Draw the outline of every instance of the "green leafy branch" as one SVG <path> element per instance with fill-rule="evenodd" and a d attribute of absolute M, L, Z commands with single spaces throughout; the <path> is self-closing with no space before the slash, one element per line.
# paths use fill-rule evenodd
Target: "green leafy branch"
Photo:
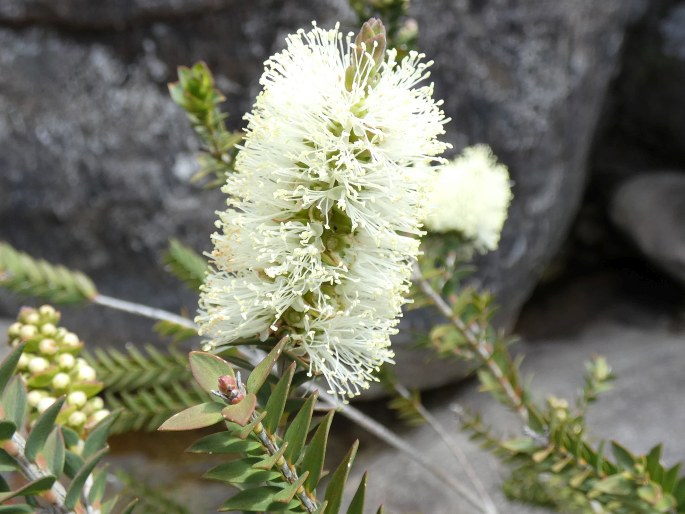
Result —
<path fill-rule="evenodd" d="M 506 489 L 510 494 L 523 493 L 520 499 L 531 500 L 576 512 L 588 513 L 601 512 L 621 514 L 685 513 L 685 477 L 680 477 L 680 465 L 666 469 L 660 462 L 661 447 L 657 446 L 646 455 L 635 456 L 616 442 L 611 443 L 614 459 L 605 458 L 602 444 L 596 449 L 591 445 L 585 428 L 585 412 L 587 405 L 595 400 L 598 394 L 607 389 L 613 377 L 605 359 L 597 358 L 586 366 L 585 383 L 574 410 L 565 399 L 549 397 L 545 408 L 534 405 L 531 394 L 520 378 L 520 359 L 514 359 L 509 352 L 507 339 L 491 328 L 488 296 L 472 295 L 467 309 L 459 300 L 448 304 L 436 291 L 429 281 L 417 271 L 414 278 L 423 294 L 451 323 L 434 328 L 431 339 L 439 355 L 473 359 L 481 365 L 478 374 L 483 389 L 510 407 L 519 415 L 524 425 L 523 436 L 507 440 L 495 435 L 477 418 L 465 423 L 486 445 L 518 466 Z"/>
<path fill-rule="evenodd" d="M 200 170 L 192 179 L 194 181 L 209 180 L 205 187 L 218 187 L 225 182 L 226 174 L 233 172 L 234 161 L 238 151 L 236 145 L 241 142 L 243 137 L 241 132 L 229 132 L 225 125 L 226 114 L 219 109 L 218 105 L 225 101 L 225 97 L 215 86 L 214 79 L 206 64 L 201 61 L 190 67 L 178 67 L 179 82 L 169 84 L 169 90 L 173 101 L 185 110 L 193 128 L 199 136 L 203 145 L 203 150 L 199 158 Z"/>
<path fill-rule="evenodd" d="M 25 347 L 19 345 L 0 364 L 0 389 L 2 393 L 0 401 L 0 472 L 22 475 L 26 482 L 12 490 L 9 484 L 17 481 L 0 476 L 0 509 L 4 512 L 26 513 L 38 512 L 66 514 L 78 509 L 96 514 L 107 514 L 111 512 L 119 500 L 116 496 L 104 502 L 106 471 L 96 467 L 106 452 L 106 441 L 114 416 L 106 418 L 93 428 L 85 440 L 81 440 L 76 431 L 55 425 L 64 402 L 64 398 L 59 399 L 44 411 L 27 430 L 27 390 L 22 378 L 16 374 L 16 368 Z M 123 509 L 122 514 L 132 513 L 134 502 Z M 19 497 L 24 497 L 27 503 L 15 503 Z"/>
<path fill-rule="evenodd" d="M 36 259 L 23 252 L 18 251 L 6 243 L 0 242 L 0 286 L 19 294 L 42 297 L 56 304 L 73 304 L 91 301 L 97 295 L 97 291 L 93 283 L 87 276 L 80 272 L 67 269 L 63 266 L 51 264 L 41 259 Z"/>
<path fill-rule="evenodd" d="M 179 241 L 171 238 L 168 250 L 165 255 L 165 262 L 170 272 L 172 273 L 191 289 L 196 291 L 199 290 L 204 281 L 205 276 L 208 267 L 207 260 L 201 256 L 191 248 L 183 244 Z"/>
<path fill-rule="evenodd" d="M 296 363 L 292 363 L 273 387 L 264 406 L 257 406 L 257 395 L 266 383 L 272 368 L 282 354 L 287 339 L 283 338 L 261 363 L 256 366 L 244 385 L 229 363 L 215 355 L 203 352 L 191 352 L 190 367 L 197 382 L 204 391 L 210 394 L 211 401 L 194 406 L 172 417 L 161 426 L 159 430 L 189 430 L 224 422 L 227 430 L 199 439 L 188 451 L 202 453 L 238 453 L 240 458 L 217 466 L 206 473 L 205 477 L 234 485 L 241 490 L 222 505 L 221 510 L 240 510 L 246 512 L 299 512 L 335 514 L 340 512 L 344 487 L 357 447 L 356 442 L 330 477 L 322 501 L 316 495 L 322 478 L 328 435 L 333 415 L 332 410 L 316 423 L 313 419 L 316 394 L 309 395 L 287 423 L 282 426 L 295 372 Z M 348 514 L 362 514 L 366 484 L 366 475 L 362 480 L 347 511 Z M 316 430 L 307 443 L 310 428 L 316 424 Z"/>

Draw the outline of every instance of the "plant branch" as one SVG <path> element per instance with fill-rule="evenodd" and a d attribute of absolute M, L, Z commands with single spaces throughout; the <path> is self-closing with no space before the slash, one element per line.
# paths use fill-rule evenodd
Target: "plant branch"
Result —
<path fill-rule="evenodd" d="M 145 305 L 99 294 L 92 298 L 93 303 L 111 308 L 145 317 L 162 321 L 166 321 L 177 324 L 186 328 L 196 329 L 197 327 L 193 321 L 189 319 L 162 309 L 155 308 Z"/>
<path fill-rule="evenodd" d="M 446 301 L 439 295 L 422 275 L 419 269 L 415 265 L 413 279 L 417 282 L 423 292 L 440 311 L 462 335 L 469 346 L 479 357 L 498 382 L 503 391 L 509 400 L 512 407 L 527 426 L 529 422 L 529 413 L 522 396 L 512 384 L 493 357 L 493 346 L 482 337 L 482 332 L 474 330 L 466 325 L 463 320 L 456 315 Z"/>
<path fill-rule="evenodd" d="M 271 456 L 278 454 L 280 450 L 275 440 L 270 437 L 262 423 L 258 422 L 253 431 L 257 436 L 264 447 Z M 295 483 L 299 480 L 298 474 L 294 468 L 289 466 L 285 459 L 281 456 L 276 462 L 282 474 L 291 485 Z M 317 512 L 318 507 L 315 500 L 309 497 L 301 485 L 297 490 L 296 495 L 308 513 L 313 513 Z M 251 416 L 251 421 L 255 421 L 258 417 L 254 412 Z"/>
<path fill-rule="evenodd" d="M 488 514 L 498 514 L 498 510 L 482 482 L 479 478 L 475 470 L 462 450 L 455 443 L 451 436 L 443 426 L 422 403 L 418 402 L 413 406 L 420 415 L 424 418 L 427 423 L 440 438 L 461 466 L 480 496 L 484 507 L 484 511 Z M 411 395 L 408 389 L 401 384 L 395 384 L 394 386 L 396 393 L 408 400 L 411 400 Z"/>

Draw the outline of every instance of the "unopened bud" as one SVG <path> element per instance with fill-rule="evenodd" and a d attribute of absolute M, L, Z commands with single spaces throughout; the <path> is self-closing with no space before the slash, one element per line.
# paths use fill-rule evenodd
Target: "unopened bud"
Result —
<path fill-rule="evenodd" d="M 51 405 L 55 403 L 56 399 L 52 397 L 48 396 L 41 398 L 38 402 L 36 407 L 39 413 L 42 413 L 50 407 Z"/>
<path fill-rule="evenodd" d="M 89 419 L 89 424 L 90 424 L 94 425 L 98 423 L 108 416 L 109 416 L 110 412 L 110 411 L 105 409 L 101 409 L 93 414 Z"/>
<path fill-rule="evenodd" d="M 98 411 L 103 409 L 104 405 L 103 400 L 99 397 L 94 397 L 87 402 L 82 410 L 88 414 L 92 414 Z"/>
<path fill-rule="evenodd" d="M 51 336 L 55 334 L 57 330 L 55 326 L 51 323 L 45 323 L 41 328 L 41 333 L 48 336 Z"/>
<path fill-rule="evenodd" d="M 355 39 L 355 44 L 358 48 L 357 52 L 363 49 L 371 56 L 376 67 L 380 66 L 384 60 L 387 44 L 386 30 L 380 19 L 376 18 L 371 18 L 363 24 L 358 34 Z"/>
<path fill-rule="evenodd" d="M 49 366 L 49 362 L 45 358 L 41 357 L 34 357 L 29 361 L 28 366 L 29 372 L 33 374 L 38 374 L 43 372 L 47 370 Z"/>
<path fill-rule="evenodd" d="M 36 407 L 40 401 L 42 399 L 46 396 L 46 392 L 39 390 L 34 390 L 27 393 L 27 403 L 32 407 Z"/>
<path fill-rule="evenodd" d="M 68 419 L 68 424 L 74 427 L 78 427 L 84 425 L 88 417 L 84 413 L 80 411 L 76 411 L 71 414 Z"/>
<path fill-rule="evenodd" d="M 77 375 L 77 379 L 80 381 L 93 381 L 96 379 L 96 375 L 95 370 L 91 367 L 86 365 L 78 368 Z"/>
<path fill-rule="evenodd" d="M 31 358 L 30 356 L 24 353 L 22 353 L 22 354 L 19 358 L 17 365 L 18 370 L 22 370 L 26 369 Z"/>
<path fill-rule="evenodd" d="M 31 339 L 37 335 L 38 331 L 35 325 L 23 325 L 20 330 L 20 335 L 21 339 L 25 341 Z"/>
<path fill-rule="evenodd" d="M 238 388 L 235 378 L 228 375 L 224 375 L 219 377 L 218 382 L 219 391 L 227 395 L 233 391 Z"/>
<path fill-rule="evenodd" d="M 57 311 L 51 306 L 46 304 L 41 306 L 38 310 L 39 314 L 44 317 L 52 319 L 56 317 L 57 313 Z"/>
<path fill-rule="evenodd" d="M 56 374 L 53 378 L 51 383 L 54 388 L 58 390 L 63 390 L 67 388 L 70 384 L 71 380 L 68 374 L 60 372 Z"/>
<path fill-rule="evenodd" d="M 82 391 L 74 391 L 68 395 L 66 401 L 68 405 L 74 406 L 78 408 L 84 407 L 87 402 L 87 395 Z"/>
<path fill-rule="evenodd" d="M 19 337 L 22 326 L 23 325 L 19 322 L 14 322 L 9 326 L 8 331 L 8 335 L 11 337 Z"/>
<path fill-rule="evenodd" d="M 69 370 L 73 368 L 76 362 L 76 360 L 73 355 L 65 353 L 57 356 L 57 363 L 59 368 L 63 370 Z"/>
<path fill-rule="evenodd" d="M 63 344 L 67 347 L 72 348 L 78 347 L 80 343 L 79 339 L 77 335 L 71 332 L 67 332 L 63 337 L 62 340 Z"/>
<path fill-rule="evenodd" d="M 39 346 L 39 350 L 41 354 L 46 355 L 54 355 L 58 350 L 57 344 L 54 339 L 44 339 L 40 341 Z"/>
<path fill-rule="evenodd" d="M 28 309 L 26 310 L 22 310 L 22 313 L 20 315 L 21 320 L 26 324 L 35 325 L 39 323 L 40 317 L 37 312 L 33 309 Z"/>

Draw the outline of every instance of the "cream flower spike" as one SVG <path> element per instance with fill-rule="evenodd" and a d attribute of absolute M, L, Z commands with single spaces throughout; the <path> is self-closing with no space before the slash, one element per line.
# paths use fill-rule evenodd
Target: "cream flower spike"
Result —
<path fill-rule="evenodd" d="M 245 140 L 236 161 L 236 173 L 229 177 L 223 191 L 229 195 L 227 211 L 219 213 L 221 233 L 214 233 L 213 267 L 203 288 L 197 320 L 209 348 L 223 347 L 241 338 L 290 334 L 293 348 L 309 362 L 310 375 L 324 374 L 332 393 L 354 397 L 376 379 L 374 373 L 394 356 L 390 345 L 409 286 L 412 263 L 417 256 L 428 183 L 434 171 L 423 163 L 436 159 L 449 145 L 438 140 L 446 120 L 439 103 L 432 99 L 433 85 L 418 85 L 429 76 L 422 55 L 414 52 L 398 63 L 395 50 L 383 51 L 386 32 L 378 20 L 368 21 L 355 41 L 337 29 L 327 30 L 317 27 L 288 36 L 286 49 L 267 60 L 260 82 L 263 88 L 247 120 Z"/>
<path fill-rule="evenodd" d="M 506 166 L 498 163 L 489 146 L 484 144 L 465 148 L 456 159 L 441 167 L 435 177 L 429 201 L 430 209 L 425 222 L 427 229 L 433 232 L 442 232 L 457 231 L 473 245 L 477 251 L 483 253 L 497 248 L 512 197 L 511 184 Z"/>

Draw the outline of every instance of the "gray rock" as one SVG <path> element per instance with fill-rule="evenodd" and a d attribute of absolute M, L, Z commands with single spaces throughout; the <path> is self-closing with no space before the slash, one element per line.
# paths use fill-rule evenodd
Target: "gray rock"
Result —
<path fill-rule="evenodd" d="M 663 326 L 635 328 L 602 321 L 586 329 L 577 337 L 522 345 L 518 348 L 527 354 L 523 367 L 524 372 L 534 374 L 533 390 L 542 399 L 550 394 L 573 399 L 582 385 L 583 363 L 597 353 L 606 356 L 617 377 L 614 388 L 601 396 L 598 405 L 590 407 L 588 425 L 590 432 L 595 439 L 616 439 L 632 451 L 644 453 L 660 442 L 664 443 L 663 459 L 668 466 L 685 459 L 685 443 L 677 430 L 671 428 L 685 424 L 685 411 L 682 400 L 683 377 L 682 370 L 685 365 L 685 333 L 671 333 Z M 404 456 L 388 449 L 370 449 L 368 443 L 355 463 L 349 489 L 355 488 L 363 471 L 368 470 L 367 505 L 374 506 L 383 503 L 389 511 L 398 513 L 469 514 L 475 511 L 470 505 L 446 491 L 445 486 L 429 479 L 427 473 Z M 525 505 L 508 503 L 500 490 L 502 480 L 507 477 L 507 468 L 475 445 L 460 428 L 450 405 L 455 403 L 482 413 L 486 422 L 499 432 L 514 437 L 520 434 L 520 424 L 515 417 L 487 395 L 479 392 L 475 383 L 443 395 L 433 413 L 453 434 L 454 441 L 465 454 L 502 513 L 513 514 L 542 514 L 550 511 Z M 405 434 L 405 441 L 437 467 L 466 484 L 468 480 L 457 462 L 429 427 L 424 426 Z"/>
<path fill-rule="evenodd" d="M 352 13 L 342 0 L 287 2 L 283 0 L 234 1 L 230 0 L 133 0 L 118 8 L 83 1 L 9 0 L 0 7 L 0 63 L 12 72 L 0 76 L 0 211 L 0 237 L 33 254 L 83 270 L 93 276 L 103 292 L 172 309 L 194 310 L 192 295 L 184 294 L 160 269 L 159 262 L 167 237 L 174 235 L 200 249 L 206 249 L 215 209 L 222 207 L 221 195 L 188 187 L 196 144 L 180 111 L 168 99 L 163 83 L 174 78 L 175 66 L 205 59 L 216 73 L 220 87 L 228 93 L 232 127 L 251 104 L 263 60 L 282 45 L 283 36 L 315 18 L 324 26 L 339 18 L 346 27 L 353 28 Z M 515 199 L 499 250 L 483 259 L 476 280 L 499 296 L 499 323 L 508 327 L 564 237 L 579 201 L 585 177 L 585 158 L 607 84 L 615 67 L 625 27 L 644 7 L 643 1 L 568 2 L 493 0 L 478 2 L 444 0 L 412 4 L 421 29 L 420 47 L 436 62 L 432 72 L 438 94 L 453 120 L 447 137 L 457 148 L 475 142 L 487 142 L 510 168 L 515 184 Z M 65 316 L 84 337 L 122 341 L 145 332 L 147 324 L 90 310 L 79 318 Z M 411 385 L 436 386 L 463 375 L 465 370 L 447 366 L 430 374 L 405 374 Z M 5 299 L 2 311 L 12 316 L 17 306 Z"/>
<path fill-rule="evenodd" d="M 675 278 L 685 285 L 685 173 L 675 171 L 653 172 L 635 176 L 618 187 L 613 198 L 610 210 L 612 219 L 633 241 L 648 258 Z"/>

